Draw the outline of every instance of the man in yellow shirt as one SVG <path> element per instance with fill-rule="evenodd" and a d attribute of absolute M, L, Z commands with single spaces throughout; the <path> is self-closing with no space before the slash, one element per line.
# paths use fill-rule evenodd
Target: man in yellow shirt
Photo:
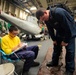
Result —
<path fill-rule="evenodd" d="M 12 59 L 16 59 L 16 57 L 13 53 L 12 55 L 11 53 L 16 50 L 22 46 L 22 44 L 18 36 L 17 35 L 19 32 L 18 28 L 15 26 L 11 26 L 9 29 L 9 33 L 3 37 L 2 36 L 1 46 L 2 50 L 7 54 L 11 54 L 10 57 Z M 24 75 L 24 72 L 28 72 L 30 68 L 30 67 L 39 66 L 39 62 L 35 62 L 34 59 L 36 59 L 38 54 L 38 51 L 39 49 L 37 45 L 36 46 L 24 47 L 24 48 L 19 50 L 15 52 L 18 56 L 20 59 L 24 59 L 27 61 L 24 62 L 23 71 L 23 75 Z"/>

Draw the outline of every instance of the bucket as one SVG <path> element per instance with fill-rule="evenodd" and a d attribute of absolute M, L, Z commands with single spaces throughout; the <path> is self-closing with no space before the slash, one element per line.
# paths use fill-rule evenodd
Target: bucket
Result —
<path fill-rule="evenodd" d="M 14 75 L 15 66 L 11 63 L 4 63 L 6 64 L 1 64 L 0 67 L 0 75 Z"/>

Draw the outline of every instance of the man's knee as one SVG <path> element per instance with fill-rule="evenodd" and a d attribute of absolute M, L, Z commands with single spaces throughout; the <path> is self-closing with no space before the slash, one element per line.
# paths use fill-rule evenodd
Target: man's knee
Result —
<path fill-rule="evenodd" d="M 34 59 L 35 57 L 35 53 L 31 51 L 30 51 L 28 55 L 30 57 Z"/>
<path fill-rule="evenodd" d="M 36 47 L 39 52 L 39 47 L 37 45 Z"/>
<path fill-rule="evenodd" d="M 39 48 L 36 44 L 35 49 L 38 50 L 39 50 Z"/>

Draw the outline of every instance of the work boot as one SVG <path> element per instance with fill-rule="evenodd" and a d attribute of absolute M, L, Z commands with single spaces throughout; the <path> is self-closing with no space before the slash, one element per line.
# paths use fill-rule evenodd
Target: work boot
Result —
<path fill-rule="evenodd" d="M 51 67 L 59 66 L 57 65 L 59 64 L 55 64 L 51 61 L 52 62 L 48 62 L 46 65 L 46 66 Z"/>
<path fill-rule="evenodd" d="M 73 75 L 73 72 L 65 71 L 66 72 L 62 75 Z"/>
<path fill-rule="evenodd" d="M 40 65 L 40 64 L 41 63 L 37 62 L 34 61 L 31 67 L 36 67 Z"/>

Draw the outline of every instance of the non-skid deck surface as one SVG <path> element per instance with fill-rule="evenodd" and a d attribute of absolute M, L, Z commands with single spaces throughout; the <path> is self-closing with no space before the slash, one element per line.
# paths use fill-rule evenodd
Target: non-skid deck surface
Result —
<path fill-rule="evenodd" d="M 47 52 L 44 60 L 40 67 L 37 75 L 64 75 L 65 69 L 65 56 L 66 52 L 64 51 L 66 51 L 64 47 L 63 49 L 62 56 L 61 55 L 62 60 L 61 58 L 59 64 L 61 65 L 62 62 L 63 64 L 60 68 L 59 66 L 57 67 L 51 67 L 49 68 L 46 66 L 47 62 L 51 61 L 52 56 L 52 52 L 53 52 L 52 48 L 49 48 Z M 76 69 L 74 73 L 73 75 L 76 75 Z M 76 61 L 76 57 L 75 60 Z M 76 62 L 74 63 L 76 64 Z"/>

